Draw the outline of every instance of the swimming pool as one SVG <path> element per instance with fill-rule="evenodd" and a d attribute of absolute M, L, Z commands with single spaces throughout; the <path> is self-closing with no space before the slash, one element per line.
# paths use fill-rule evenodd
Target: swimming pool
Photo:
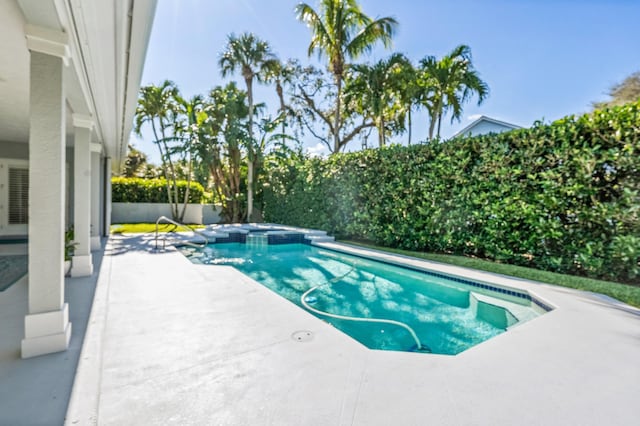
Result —
<path fill-rule="evenodd" d="M 192 262 L 198 264 L 231 265 L 271 290 L 332 325 L 371 349 L 421 352 L 454 355 L 504 332 L 510 328 L 544 313 L 546 309 L 535 304 L 527 293 L 502 289 L 500 294 L 486 285 L 405 268 L 305 244 L 250 244 L 246 243 L 232 242 L 208 245 L 201 249 L 186 246 L 179 248 Z"/>

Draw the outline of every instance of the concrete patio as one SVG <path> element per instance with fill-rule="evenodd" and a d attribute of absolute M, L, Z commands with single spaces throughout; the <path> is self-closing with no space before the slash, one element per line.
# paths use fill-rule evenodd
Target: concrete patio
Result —
<path fill-rule="evenodd" d="M 102 260 L 103 250 L 96 250 L 93 258 L 95 269 L 91 276 L 65 279 L 65 301 L 70 304 L 69 319 L 73 326 L 69 349 L 63 352 L 26 359 L 21 359 L 20 344 L 24 336 L 24 319 L 28 309 L 28 280 L 26 276 L 0 294 L 0 425 L 22 426 L 47 425 L 57 425 L 63 423 L 80 354 Z M 3 249 L 12 249 L 16 246 L 8 246 Z"/>
<path fill-rule="evenodd" d="M 150 236 L 112 236 L 106 249 L 88 329 L 67 416 L 67 424 L 230 424 L 338 425 L 437 424 L 441 425 L 636 424 L 639 413 L 637 403 L 640 397 L 640 311 L 593 294 L 518 280 L 518 284 L 555 305 L 557 309 L 456 356 L 372 351 L 230 267 L 194 265 L 176 251 L 154 252 Z M 303 343 L 293 339 L 291 334 L 301 330 L 312 332 L 312 339 Z M 477 272 L 459 269 L 458 273 L 472 276 Z M 506 278 L 495 276 L 496 283 Z"/>

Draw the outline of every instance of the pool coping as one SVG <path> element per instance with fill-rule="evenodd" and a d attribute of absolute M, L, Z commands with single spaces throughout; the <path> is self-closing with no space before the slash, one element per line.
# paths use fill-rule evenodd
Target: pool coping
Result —
<path fill-rule="evenodd" d="M 519 279 L 498 274 L 488 273 L 481 271 L 403 255 L 391 253 L 380 250 L 361 247 L 339 242 L 311 242 L 311 245 L 348 254 L 367 259 L 373 259 L 382 263 L 398 266 L 438 277 L 449 279 L 471 286 L 527 300 L 536 304 L 546 312 L 552 311 L 556 306 L 521 284 L 534 285 L 543 284 L 534 281 Z"/>

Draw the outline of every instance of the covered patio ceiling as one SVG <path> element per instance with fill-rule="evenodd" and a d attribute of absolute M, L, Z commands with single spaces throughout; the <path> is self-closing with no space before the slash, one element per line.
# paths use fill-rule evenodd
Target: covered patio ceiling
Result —
<path fill-rule="evenodd" d="M 7 59 L 0 62 L 0 141 L 28 143 L 29 137 L 29 53 L 27 47 L 26 32 L 43 29 L 63 32 L 69 40 L 70 60 L 65 72 L 67 111 L 66 133 L 68 144 L 73 134 L 72 113 L 92 116 L 96 123 L 93 133 L 93 142 L 102 144 L 105 155 L 111 157 L 115 168 L 119 165 L 126 152 L 143 66 L 156 1 L 146 0 L 131 0 L 114 2 L 70 0 L 8 0 L 0 3 L 0 26 L 2 33 L 0 40 L 0 57 Z"/>

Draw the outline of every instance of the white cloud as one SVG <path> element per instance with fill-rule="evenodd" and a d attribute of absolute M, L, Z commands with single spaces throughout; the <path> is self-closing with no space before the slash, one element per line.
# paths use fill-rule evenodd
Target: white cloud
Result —
<path fill-rule="evenodd" d="M 480 114 L 474 114 L 467 117 L 467 120 L 472 121 L 479 119 L 482 115 Z"/>
<path fill-rule="evenodd" d="M 326 146 L 326 145 L 321 142 L 318 142 L 317 144 L 311 147 L 307 147 L 306 150 L 307 154 L 311 156 L 326 156 L 330 153 L 329 152 Z"/>

